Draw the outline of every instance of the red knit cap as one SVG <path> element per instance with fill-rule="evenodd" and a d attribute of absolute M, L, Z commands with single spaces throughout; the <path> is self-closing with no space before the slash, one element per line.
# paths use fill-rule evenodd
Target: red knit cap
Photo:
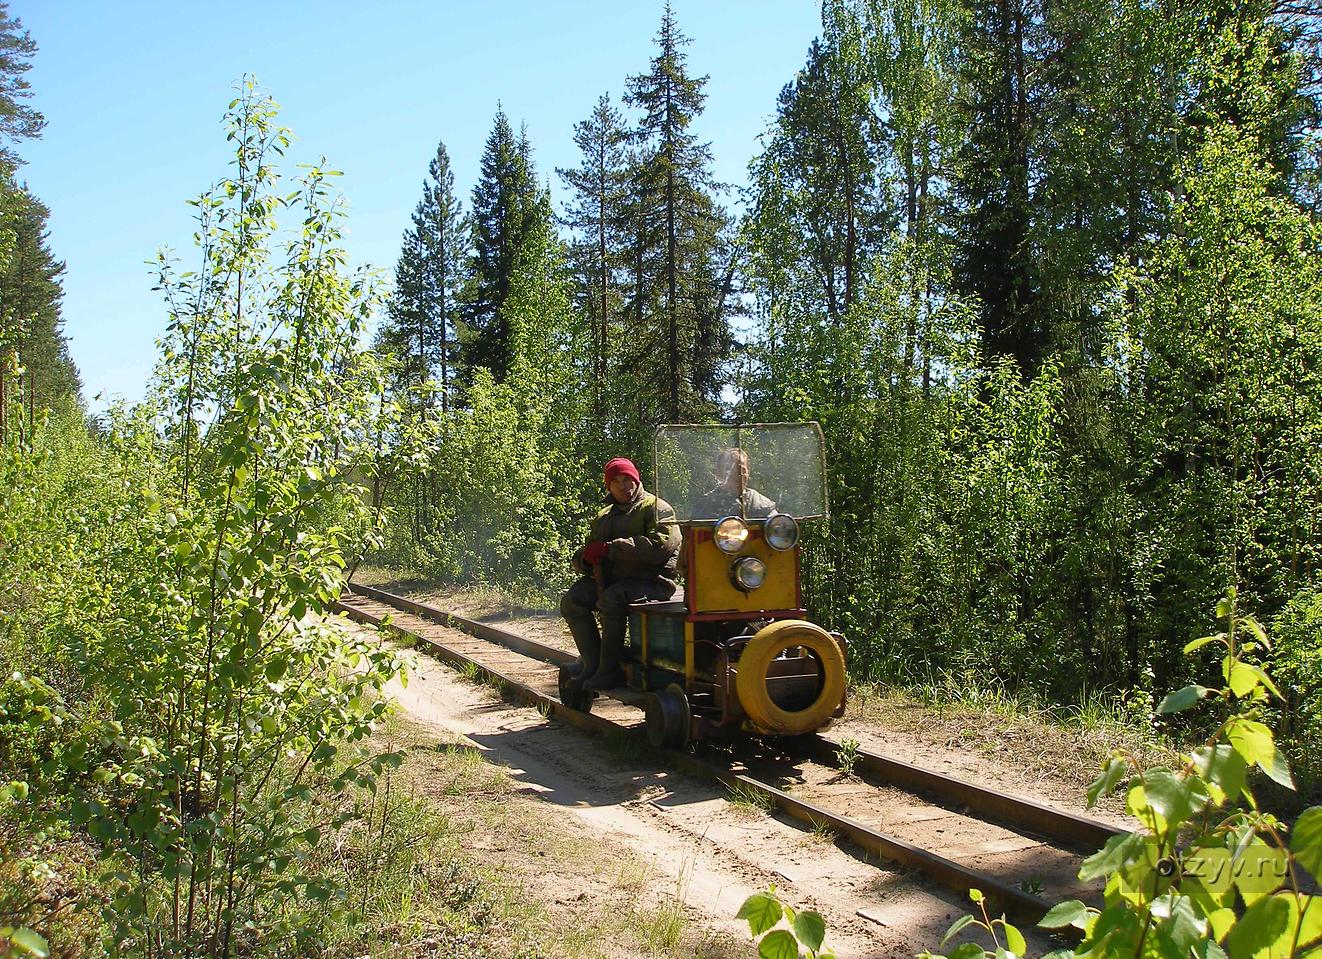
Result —
<path fill-rule="evenodd" d="M 641 478 L 636 466 L 627 458 L 619 457 L 611 460 L 605 465 L 604 474 L 605 484 L 609 485 L 615 477 L 623 475 L 631 477 L 641 485 Z"/>

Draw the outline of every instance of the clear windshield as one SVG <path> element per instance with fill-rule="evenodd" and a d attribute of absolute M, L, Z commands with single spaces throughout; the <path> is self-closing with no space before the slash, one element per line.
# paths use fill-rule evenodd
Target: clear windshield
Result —
<path fill-rule="evenodd" d="M 736 427 L 712 426 L 663 426 L 657 429 L 655 444 L 656 493 L 674 507 L 681 523 L 711 520 L 734 514 L 757 519 L 775 511 L 793 515 L 799 519 L 824 516 L 827 512 L 822 434 L 817 423 L 798 424 L 764 424 Z"/>

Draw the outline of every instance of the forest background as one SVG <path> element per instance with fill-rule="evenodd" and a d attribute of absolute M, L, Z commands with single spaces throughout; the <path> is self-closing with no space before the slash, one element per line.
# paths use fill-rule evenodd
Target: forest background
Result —
<path fill-rule="evenodd" d="M 809 530 L 804 552 L 806 606 L 850 639 L 854 679 L 1005 687 L 1064 705 L 1103 690 L 1146 715 L 1155 695 L 1215 668 L 1180 651 L 1229 587 L 1269 625 L 1285 740 L 1302 774 L 1316 778 L 1322 719 L 1322 282 L 1318 260 L 1320 23 L 1312 6 L 1277 3 L 826 0 L 820 35 L 781 94 L 737 217 L 691 124 L 704 111 L 704 78 L 689 74 L 681 25 L 665 10 L 652 59 L 575 127 L 581 163 L 558 171 L 570 200 L 555 209 L 526 134 L 498 109 L 471 197 L 458 197 L 445 143 L 440 143 L 388 286 L 346 268 L 332 169 L 313 164 L 291 184 L 278 178 L 288 139 L 268 98 L 246 80 L 228 111 L 232 172 L 196 201 L 198 266 L 183 269 L 163 253 L 156 277 L 171 320 L 147 400 L 89 419 L 60 327 L 60 265 L 46 242 L 47 209 L 21 186 L 16 144 L 41 132 L 22 77 L 36 47 L 0 4 L 4 210 L 0 280 L 0 595 L 4 597 L 5 721 L 27 730 L 5 759 L 42 755 L 20 792 L 96 775 L 71 820 L 136 861 L 163 855 L 160 875 L 119 875 L 123 939 L 232 946 L 237 902 L 294 892 L 310 911 L 330 895 L 318 872 L 269 874 L 245 849 L 298 848 L 304 864 L 339 813 L 318 805 L 311 779 L 347 790 L 381 772 L 383 758 L 346 759 L 337 746 L 362 739 L 379 710 L 369 693 L 395 673 L 389 656 L 344 646 L 305 624 L 364 558 L 452 582 L 553 598 L 600 493 L 599 464 L 617 454 L 647 465 L 657 423 L 819 420 L 826 437 L 831 518 Z M 76 749 L 52 732 L 53 720 L 88 731 Z M 278 216 L 300 224 L 292 240 L 276 233 Z M 277 911 L 292 937 L 308 918 Z M 268 760 L 303 749 L 301 766 Z M 0 839 L 30 835 L 9 819 Z M 311 676 L 348 677 L 318 690 Z"/>
<path fill-rule="evenodd" d="M 825 3 L 821 35 L 780 97 L 738 219 L 723 208 L 708 146 L 689 132 L 704 105 L 703 78 L 688 75 L 681 27 L 666 13 L 649 70 L 628 78 L 623 105 L 606 98 L 575 128 L 582 164 L 559 173 L 572 198 L 558 216 L 534 174 L 533 146 L 498 113 L 469 203 L 457 198 L 442 144 L 405 240 L 378 348 L 393 361 L 390 392 L 427 439 L 421 472 L 377 490 L 391 521 L 387 560 L 445 581 L 519 585 L 551 596 L 570 576 L 566 561 L 598 492 L 597 463 L 621 453 L 650 464 L 652 428 L 662 422 L 819 420 L 826 431 L 831 520 L 812 529 L 805 553 L 807 606 L 850 638 L 855 678 L 1004 685 L 1067 704 L 1099 689 L 1125 693 L 1145 711 L 1152 692 L 1186 679 L 1185 635 L 1231 586 L 1273 626 L 1294 736 L 1318 730 L 1322 601 L 1317 585 L 1322 509 L 1317 216 L 1318 19 L 1311 8 L 1274 4 Z"/>
<path fill-rule="evenodd" d="M 689 76 L 681 27 L 667 10 L 651 62 L 574 129 L 581 165 L 557 171 L 569 200 L 555 211 L 528 138 L 498 109 L 471 198 L 456 196 L 447 150 L 441 142 L 404 243 L 375 343 L 405 425 L 379 438 L 411 470 L 375 483 L 389 541 L 379 558 L 439 579 L 554 593 L 570 574 L 566 559 L 597 496 L 596 465 L 617 452 L 650 463 L 650 433 L 658 422 L 820 420 L 827 436 L 832 519 L 812 530 L 805 557 L 808 605 L 852 639 L 857 677 L 899 680 L 976 675 L 1068 703 L 1095 689 L 1152 691 L 1184 678 L 1179 646 L 1230 583 L 1276 628 L 1297 722 L 1317 721 L 1319 516 L 1322 511 L 1316 253 L 1318 71 L 1317 22 L 1312 9 L 1278 4 L 1058 6 L 831 2 L 801 71 L 783 89 L 737 219 L 713 179 L 710 148 L 691 134 L 707 78 Z M 0 414 L 7 435 L 34 428 L 37 410 L 77 399 L 77 378 L 59 330 L 59 265 L 44 242 L 47 211 L 10 174 L 12 252 L 4 289 L 7 376 Z M 40 131 L 31 108 L 5 114 L 11 143 Z M 22 50 L 10 47 L 9 74 L 21 82 Z"/>

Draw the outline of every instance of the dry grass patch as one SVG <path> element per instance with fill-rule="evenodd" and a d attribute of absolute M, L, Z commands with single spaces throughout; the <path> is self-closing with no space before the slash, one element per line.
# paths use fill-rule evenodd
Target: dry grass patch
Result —
<path fill-rule="evenodd" d="M 570 813 L 529 794 L 504 768 L 487 763 L 479 750 L 466 742 L 440 739 L 433 732 L 396 718 L 389 733 L 395 748 L 404 748 L 408 758 L 393 778 L 393 790 L 424 806 L 442 827 L 439 839 L 420 860 L 409 894 L 413 897 L 411 922 L 384 923 L 384 936 L 358 955 L 444 955 L 447 948 L 459 956 L 480 955 L 509 959 L 556 956 L 571 959 L 611 959 L 702 956 L 718 959 L 746 954 L 743 944 L 694 926 L 685 909 L 682 886 L 656 874 L 630 853 L 596 837 Z"/>
<path fill-rule="evenodd" d="M 1142 757 L 1146 764 L 1170 757 L 1172 746 L 1154 730 L 1138 721 L 1139 709 L 1126 712 L 1123 705 L 1094 699 L 1081 706 L 1046 708 L 999 690 L 970 690 L 943 684 L 906 689 L 879 685 L 864 685 L 852 688 L 846 721 L 853 728 L 869 729 L 877 739 L 885 739 L 887 731 L 896 731 L 938 750 L 973 753 L 1017 773 L 1024 782 L 1053 781 L 1074 792 L 1078 802 L 1112 750 L 1126 749 Z"/>

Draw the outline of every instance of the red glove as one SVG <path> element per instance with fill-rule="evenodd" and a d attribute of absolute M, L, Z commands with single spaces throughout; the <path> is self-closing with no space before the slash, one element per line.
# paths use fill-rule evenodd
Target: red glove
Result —
<path fill-rule="evenodd" d="M 582 551 L 582 559 L 585 564 L 591 566 L 599 563 L 606 558 L 609 547 L 607 543 L 603 542 L 591 542 Z"/>

